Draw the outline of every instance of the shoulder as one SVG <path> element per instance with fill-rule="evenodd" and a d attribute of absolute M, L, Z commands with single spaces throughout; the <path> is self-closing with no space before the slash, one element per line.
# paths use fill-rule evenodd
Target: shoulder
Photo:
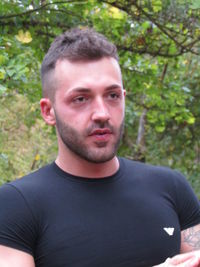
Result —
<path fill-rule="evenodd" d="M 52 173 L 52 164 L 50 164 L 35 171 L 23 177 L 17 179 L 11 182 L 5 184 L 0 187 L 0 203 L 1 209 L 3 208 L 2 205 L 5 207 L 5 206 L 9 207 L 21 207 L 28 208 L 28 210 L 39 209 L 41 205 L 41 200 L 43 199 L 44 193 L 45 191 L 49 189 L 46 189 L 48 182 L 46 182 L 50 179 L 51 181 L 51 176 L 55 176 Z"/>
<path fill-rule="evenodd" d="M 172 203 L 179 215 L 180 219 L 183 229 L 187 225 L 191 225 L 191 222 L 185 222 L 185 218 L 193 218 L 194 213 L 199 223 L 200 217 L 200 208 L 199 201 L 196 196 L 191 186 L 184 175 L 182 175 L 179 171 L 171 169 L 167 167 L 159 166 L 154 166 L 149 164 L 138 162 L 133 161 L 121 158 L 124 171 L 126 177 L 129 177 L 129 181 L 135 180 L 135 185 L 139 191 L 141 188 L 145 194 L 150 196 L 161 196 L 166 199 L 167 199 Z M 194 219 L 192 223 L 196 222 Z"/>
<path fill-rule="evenodd" d="M 138 176 L 147 177 L 151 177 L 157 179 L 166 179 L 164 178 L 173 179 L 171 180 L 175 179 L 181 180 L 186 178 L 179 172 L 168 167 L 164 166 L 157 166 L 146 163 L 141 162 L 137 161 L 130 160 L 125 158 L 120 158 L 120 160 L 122 168 L 128 172 L 133 173 Z"/>
<path fill-rule="evenodd" d="M 45 183 L 47 179 L 53 176 L 53 164 L 49 164 L 37 170 L 15 180 L 6 184 L 20 191 L 20 190 L 25 189 L 31 188 L 32 190 L 36 187 L 38 187 Z"/>
<path fill-rule="evenodd" d="M 55 175 L 53 172 L 53 168 L 52 164 L 51 164 L 40 168 L 40 169 L 29 174 L 23 177 L 19 178 L 14 181 L 5 184 L 0 187 L 0 208 L 3 213 L 5 213 L 7 218 L 14 218 L 15 214 L 15 220 L 20 220 L 25 217 L 28 223 L 28 218 L 32 221 L 37 221 L 36 217 L 37 218 L 43 213 L 44 199 L 49 192 L 48 188 L 48 184 L 52 184 L 51 181 Z"/>
<path fill-rule="evenodd" d="M 124 174 L 127 179 L 128 176 L 129 181 L 134 181 L 137 183 L 137 187 L 140 185 L 144 187 L 148 187 L 153 189 L 152 190 L 168 192 L 171 194 L 175 195 L 179 194 L 180 190 L 184 190 L 183 191 L 187 190 L 191 191 L 191 187 L 188 182 L 184 175 L 179 172 L 179 171 L 171 169 L 171 168 L 163 166 L 155 166 L 150 164 L 134 161 L 128 159 L 122 158 L 120 158 L 120 164 Z"/>

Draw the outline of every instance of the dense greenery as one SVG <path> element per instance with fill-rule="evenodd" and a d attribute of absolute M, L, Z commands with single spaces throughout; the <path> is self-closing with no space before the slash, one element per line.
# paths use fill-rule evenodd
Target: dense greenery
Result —
<path fill-rule="evenodd" d="M 127 91 L 126 108 L 126 122 L 123 140 L 119 153 L 132 159 L 145 161 L 150 163 L 166 165 L 179 170 L 188 177 L 200 197 L 200 107 L 199 103 L 200 91 L 199 87 L 200 81 L 200 4 L 199 0 L 115 0 L 99 1 L 95 0 L 85 1 L 27 0 L 2 0 L 0 4 L 0 15 L 1 31 L 0 44 L 1 48 L 0 61 L 0 103 L 1 107 L 0 120 L 1 125 L 0 138 L 0 175 L 1 183 L 13 179 L 39 167 L 52 160 L 56 154 L 56 139 L 54 130 L 44 125 L 40 117 L 39 102 L 41 95 L 41 88 L 39 70 L 42 59 L 54 37 L 64 31 L 75 26 L 83 27 L 90 26 L 103 33 L 118 46 L 125 87 Z"/>

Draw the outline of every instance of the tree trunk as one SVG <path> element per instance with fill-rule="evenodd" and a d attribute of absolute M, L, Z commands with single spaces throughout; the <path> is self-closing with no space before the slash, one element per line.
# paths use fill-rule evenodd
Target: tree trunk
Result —
<path fill-rule="evenodd" d="M 140 161 L 145 162 L 146 143 L 145 140 L 145 132 L 146 118 L 147 110 L 145 107 L 140 117 L 138 130 L 138 134 L 136 143 L 137 147 L 137 151 L 135 155 L 134 154 L 134 159 Z"/>

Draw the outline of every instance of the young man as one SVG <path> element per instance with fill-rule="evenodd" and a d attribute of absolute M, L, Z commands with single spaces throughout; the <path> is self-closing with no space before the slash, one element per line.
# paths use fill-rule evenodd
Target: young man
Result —
<path fill-rule="evenodd" d="M 117 157 L 116 154 L 123 131 L 124 119 L 124 102 L 125 92 L 123 88 L 121 73 L 118 61 L 116 47 L 103 36 L 90 29 L 73 29 L 55 39 L 42 64 L 42 74 L 43 96 L 40 103 L 42 115 L 46 123 L 56 127 L 58 143 L 58 155 L 55 162 L 25 177 L 0 188 L 0 266 L 9 267 L 130 267 L 152 266 L 167 261 L 160 266 L 186 266 L 196 267 L 200 266 L 200 259 L 199 252 L 181 255 L 171 259 L 166 259 L 177 254 L 200 249 L 200 209 L 199 204 L 191 188 L 182 175 L 167 168 L 151 166 Z"/>

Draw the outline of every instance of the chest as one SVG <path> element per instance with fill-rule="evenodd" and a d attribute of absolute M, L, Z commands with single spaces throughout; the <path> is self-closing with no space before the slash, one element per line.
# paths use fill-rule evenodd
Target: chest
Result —
<path fill-rule="evenodd" d="M 180 228 L 178 218 L 172 202 L 166 196 L 157 194 L 146 197 L 140 191 L 122 190 L 122 192 L 108 192 L 105 190 L 96 190 L 87 192 L 87 194 L 61 194 L 49 202 L 49 208 L 45 215 L 46 220 L 44 229 L 38 240 L 36 251 L 36 267 L 46 266 L 51 267 L 63 267 L 67 266 L 72 267 L 96 266 L 113 267 L 151 266 L 162 261 L 166 258 L 175 254 L 179 253 L 180 245 Z"/>

